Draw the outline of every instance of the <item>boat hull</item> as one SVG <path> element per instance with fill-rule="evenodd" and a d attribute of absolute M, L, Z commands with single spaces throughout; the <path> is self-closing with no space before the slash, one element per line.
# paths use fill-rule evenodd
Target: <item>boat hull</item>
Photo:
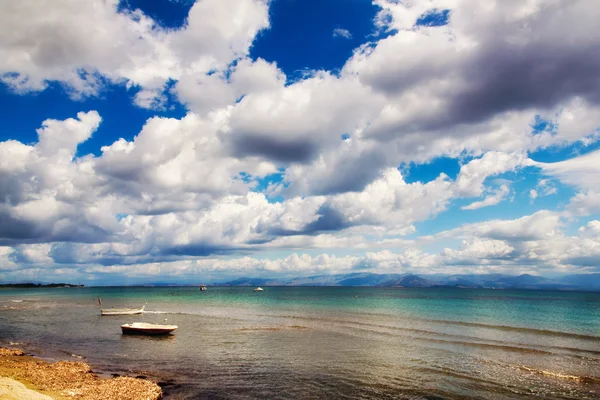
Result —
<path fill-rule="evenodd" d="M 122 332 L 124 334 L 149 335 L 153 336 L 158 335 L 167 335 L 171 333 L 177 329 L 177 326 L 142 326 L 134 324 L 126 324 L 121 326 Z"/>
<path fill-rule="evenodd" d="M 143 307 L 139 309 L 101 309 L 101 315 L 105 316 L 120 315 L 129 315 L 142 314 L 144 311 L 144 307 Z"/>

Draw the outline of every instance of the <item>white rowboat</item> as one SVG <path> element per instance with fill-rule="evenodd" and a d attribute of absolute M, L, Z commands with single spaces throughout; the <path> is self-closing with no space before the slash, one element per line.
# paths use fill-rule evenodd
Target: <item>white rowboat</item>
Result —
<path fill-rule="evenodd" d="M 125 324 L 121 325 L 122 333 L 125 334 L 132 334 L 155 335 L 164 335 L 168 334 L 172 332 L 179 327 L 175 325 L 164 325 L 145 323 L 135 322 L 131 324 Z"/>
<path fill-rule="evenodd" d="M 129 315 L 140 314 L 144 312 L 145 305 L 138 309 L 128 308 L 120 308 L 122 309 L 117 308 L 101 309 L 101 315 L 105 316 L 112 315 Z"/>

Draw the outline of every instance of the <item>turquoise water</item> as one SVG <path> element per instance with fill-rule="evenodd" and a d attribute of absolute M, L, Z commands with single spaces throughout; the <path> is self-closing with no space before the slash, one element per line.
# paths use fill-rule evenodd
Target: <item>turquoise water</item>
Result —
<path fill-rule="evenodd" d="M 17 289 L 0 291 L 0 344 L 18 343 L 35 354 L 54 359 L 84 356 L 94 368 L 109 373 L 148 376 L 163 383 L 166 398 L 403 398 L 411 399 L 459 398 L 520 398 L 527 397 L 592 399 L 600 397 L 600 293 L 573 292 L 440 289 L 269 287 L 262 293 L 246 287 L 209 287 L 206 292 L 193 288 L 128 288 Z M 121 336 L 120 324 L 137 321 L 161 323 L 165 320 L 180 327 L 173 335 L 164 339 Z M 146 303 L 147 314 L 133 316 L 99 317 L 97 296 L 101 296 L 104 307 L 138 307 Z"/>

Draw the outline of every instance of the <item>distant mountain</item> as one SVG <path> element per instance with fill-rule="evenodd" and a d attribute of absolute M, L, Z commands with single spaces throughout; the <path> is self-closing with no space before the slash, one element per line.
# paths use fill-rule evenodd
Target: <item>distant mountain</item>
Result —
<path fill-rule="evenodd" d="M 393 280 L 386 281 L 382 286 L 395 287 L 429 287 L 436 286 L 435 282 L 428 280 L 416 275 L 408 275 L 401 278 Z"/>
<path fill-rule="evenodd" d="M 346 276 L 342 279 L 338 280 L 338 285 L 341 286 L 393 286 L 389 283 L 402 279 L 405 275 L 395 274 L 381 274 L 363 273 L 358 274 L 349 274 L 353 276 L 348 277 Z"/>
<path fill-rule="evenodd" d="M 355 287 L 359 286 L 376 287 L 428 287 L 437 285 L 437 283 L 415 275 L 405 274 L 385 274 L 363 273 L 349 273 L 351 274 L 324 275 L 286 279 L 241 278 L 221 284 L 227 286 L 351 286 Z"/>
<path fill-rule="evenodd" d="M 506 287 L 524 289 L 559 289 L 568 288 L 569 285 L 564 284 L 547 278 L 527 274 L 523 274 L 523 275 L 507 277 L 498 280 L 502 287 Z"/>
<path fill-rule="evenodd" d="M 346 286 L 357 287 L 361 286 L 374 287 L 398 287 L 413 288 L 436 287 L 485 288 L 506 289 L 535 289 L 558 290 L 600 290 L 600 274 L 576 275 L 571 275 L 553 279 L 527 274 L 516 276 L 497 274 L 424 275 L 404 274 L 378 274 L 363 272 L 346 274 L 322 275 L 284 279 L 250 278 L 241 278 L 221 284 L 227 286 Z"/>
<path fill-rule="evenodd" d="M 570 275 L 564 276 L 558 280 L 565 284 L 577 286 L 577 287 L 589 290 L 600 290 L 600 273 L 596 273 L 594 274 L 588 274 Z"/>
<path fill-rule="evenodd" d="M 235 280 L 230 282 L 225 283 L 224 285 L 231 286 L 264 286 L 270 284 L 270 285 L 274 285 L 275 280 L 271 279 L 257 278 L 239 278 Z"/>
<path fill-rule="evenodd" d="M 502 279 L 511 276 L 500 274 L 458 274 L 456 275 L 436 275 L 428 276 L 428 278 L 437 282 L 443 285 L 459 287 L 471 287 L 475 288 L 494 287 L 498 285 L 498 281 Z"/>

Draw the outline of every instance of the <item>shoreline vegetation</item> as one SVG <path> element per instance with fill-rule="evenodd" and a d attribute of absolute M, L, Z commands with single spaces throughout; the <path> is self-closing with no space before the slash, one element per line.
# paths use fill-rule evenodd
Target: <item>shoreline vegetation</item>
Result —
<path fill-rule="evenodd" d="M 0 284 L 0 289 L 5 288 L 59 288 L 84 287 L 84 284 L 78 284 L 56 283 L 46 284 L 24 283 L 10 283 L 8 284 Z"/>
<path fill-rule="evenodd" d="M 0 398 L 9 400 L 27 398 L 44 400 L 49 399 L 80 399 L 84 400 L 109 399 L 140 400 L 156 400 L 162 398 L 162 390 L 158 384 L 149 380 L 138 378 L 120 376 L 111 378 L 102 378 L 95 374 L 87 363 L 76 361 L 65 361 L 49 362 L 30 355 L 25 354 L 21 349 L 0 348 Z"/>

